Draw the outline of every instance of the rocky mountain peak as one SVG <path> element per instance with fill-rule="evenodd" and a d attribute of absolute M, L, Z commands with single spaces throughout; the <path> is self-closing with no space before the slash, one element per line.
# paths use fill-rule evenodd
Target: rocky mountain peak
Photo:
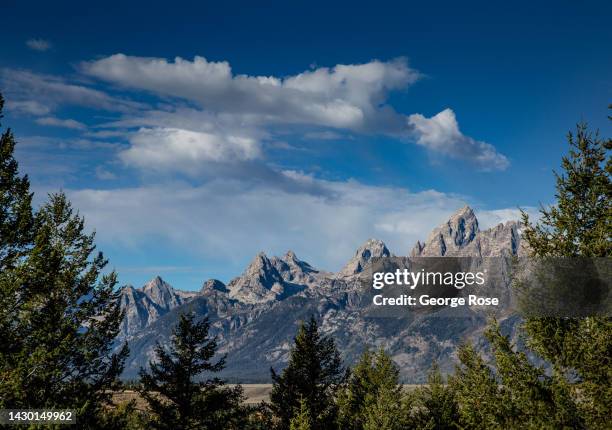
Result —
<path fill-rule="evenodd" d="M 172 286 L 164 281 L 160 276 L 157 276 L 142 286 L 141 291 L 145 294 L 155 303 L 163 308 L 171 308 L 178 304 L 176 299 L 176 295 Z"/>
<path fill-rule="evenodd" d="M 251 262 L 242 275 L 232 280 L 228 285 L 230 296 L 246 303 L 257 303 L 264 302 L 276 299 L 277 295 L 281 295 L 284 291 L 283 286 L 283 279 L 279 272 L 265 253 L 259 252 Z"/>
<path fill-rule="evenodd" d="M 489 257 L 511 254 L 516 255 L 522 255 L 525 251 L 526 244 L 521 241 L 520 222 L 516 221 L 509 221 L 486 230 L 479 230 L 478 221 L 472 209 L 468 205 L 451 216 L 447 222 L 434 229 L 424 244 L 418 240 L 410 254 L 412 256 L 423 256 L 427 257 L 450 256 Z"/>
<path fill-rule="evenodd" d="M 271 281 L 275 281 L 279 278 L 278 273 L 270 260 L 264 252 L 259 252 L 254 258 L 246 269 L 242 276 L 250 278 L 257 278 L 264 282 Z"/>
<path fill-rule="evenodd" d="M 228 293 L 229 291 L 224 283 L 219 280 L 215 279 L 208 279 L 203 285 L 199 293 L 203 295 L 210 294 L 216 292 L 224 293 Z"/>
<path fill-rule="evenodd" d="M 341 277 L 354 275 L 361 272 L 368 265 L 371 258 L 382 257 L 388 257 L 392 255 L 383 241 L 376 239 L 368 239 L 362 246 L 358 248 L 354 256 L 338 274 Z"/>
<path fill-rule="evenodd" d="M 284 255 L 283 260 L 293 269 L 298 270 L 306 273 L 313 272 L 317 272 L 317 270 L 313 268 L 310 264 L 302 260 L 301 261 L 291 249 Z"/>
<path fill-rule="evenodd" d="M 452 215 L 449 220 L 433 230 L 428 238 L 424 243 L 418 242 L 410 253 L 411 256 L 437 256 L 454 255 L 462 249 L 469 245 L 475 238 L 479 231 L 478 221 L 473 211 L 469 206 L 465 206 Z"/>
<path fill-rule="evenodd" d="M 123 287 L 121 291 L 121 306 L 124 310 L 126 314 L 121 327 L 120 337 L 128 337 L 139 330 L 151 323 L 174 308 L 183 304 L 187 301 L 194 297 L 198 293 L 192 292 L 185 292 L 176 290 L 159 276 L 157 276 L 148 282 L 142 287 L 137 289 L 130 285 Z"/>

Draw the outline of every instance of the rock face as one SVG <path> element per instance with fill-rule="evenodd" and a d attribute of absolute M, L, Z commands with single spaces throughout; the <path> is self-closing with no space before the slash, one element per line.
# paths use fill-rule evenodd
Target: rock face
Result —
<path fill-rule="evenodd" d="M 354 256 L 338 274 L 339 277 L 348 277 L 362 272 L 372 258 L 379 257 L 388 257 L 392 255 L 382 241 L 374 239 L 369 239 L 357 250 Z"/>
<path fill-rule="evenodd" d="M 197 293 L 180 291 L 174 289 L 160 277 L 158 276 L 147 283 L 141 288 L 137 289 L 131 286 L 124 287 L 121 292 L 120 303 L 125 312 L 125 317 L 122 323 L 119 338 L 128 338 L 139 331 L 148 326 L 171 310 L 182 305 L 197 295 Z"/>
<path fill-rule="evenodd" d="M 223 282 L 215 279 L 210 279 L 205 282 L 201 290 L 200 291 L 200 295 L 209 295 L 219 293 L 223 293 L 227 294 L 229 291 Z"/>
<path fill-rule="evenodd" d="M 496 226 L 487 230 L 480 231 L 476 217 L 472 209 L 466 206 L 453 215 L 449 220 L 432 231 L 426 242 L 422 243 L 419 240 L 410 253 L 410 257 L 435 257 L 446 256 L 459 257 L 463 256 L 470 257 L 487 257 L 500 256 L 508 254 L 523 255 L 527 246 L 521 242 L 520 231 L 520 223 L 516 221 L 510 221 Z"/>
<path fill-rule="evenodd" d="M 341 271 L 334 273 L 322 271 L 301 260 L 291 250 L 281 257 L 267 257 L 263 252 L 257 255 L 242 274 L 225 285 L 220 281 L 211 279 L 205 282 L 199 293 L 179 292 L 157 277 L 140 289 L 125 287 L 120 296 L 126 313 L 121 333 L 129 340 L 131 354 L 123 377 L 134 378 L 139 367 L 147 365 L 156 342 L 167 342 L 181 312 L 194 312 L 200 317 L 208 317 L 211 323 L 211 334 L 218 337 L 219 353 L 228 355 L 227 366 L 222 376 L 240 382 L 268 382 L 270 366 L 278 370 L 286 365 L 290 348 L 299 323 L 313 315 L 317 318 L 324 333 L 334 337 L 345 361 L 351 365 L 366 347 L 375 348 L 383 345 L 400 367 L 403 381 L 410 383 L 423 382 L 433 359 L 437 360 L 443 372 L 453 369 L 456 347 L 466 339 L 478 340 L 486 323 L 486 315 L 468 311 L 465 318 L 446 318 L 412 315 L 403 319 L 369 317 L 366 310 L 368 304 L 361 300 L 359 275 L 375 257 L 387 257 L 393 255 L 381 240 L 370 239 L 364 243 Z M 409 254 L 413 257 L 428 256 L 460 256 L 483 257 L 522 254 L 525 250 L 520 238 L 520 224 L 512 221 L 481 232 L 474 212 L 468 207 L 464 207 L 433 231 L 425 242 L 418 242 Z M 499 323 L 512 332 L 517 321 L 509 318 Z"/>
<path fill-rule="evenodd" d="M 415 256 L 429 257 L 438 256 L 458 256 L 462 250 L 474 241 L 479 231 L 478 222 L 474 213 L 470 207 L 466 206 L 453 215 L 449 220 L 432 231 L 425 243 L 417 242 L 410 255 Z"/>
<path fill-rule="evenodd" d="M 241 302 L 250 304 L 257 303 L 263 303 L 274 300 L 284 293 L 284 282 L 279 272 L 265 254 L 262 252 L 255 257 L 241 276 L 234 279 L 228 284 L 229 296 Z"/>

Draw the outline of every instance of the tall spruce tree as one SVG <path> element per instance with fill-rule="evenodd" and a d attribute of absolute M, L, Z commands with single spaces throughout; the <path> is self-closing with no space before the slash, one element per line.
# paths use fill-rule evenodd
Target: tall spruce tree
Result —
<path fill-rule="evenodd" d="M 537 367 L 530 362 L 526 354 L 512 345 L 507 336 L 502 335 L 496 321 L 485 331 L 485 337 L 490 343 L 494 358 L 491 369 L 471 346 L 464 346 L 459 353 L 461 365 L 450 379 L 450 384 L 460 406 L 459 410 L 460 424 L 469 428 L 507 428 L 511 429 L 536 428 L 584 428 L 584 424 L 578 412 L 576 404 L 570 395 L 566 381 L 554 375 L 547 375 L 542 367 Z"/>
<path fill-rule="evenodd" d="M 402 410 L 404 397 L 402 391 L 402 387 L 399 381 L 399 369 L 383 348 L 375 353 L 365 350 L 355 367 L 351 370 L 346 382 L 338 393 L 337 397 L 338 411 L 338 427 L 342 429 L 363 430 L 367 421 L 371 427 L 380 421 L 385 410 L 398 412 Z M 393 416 L 393 423 L 401 423 L 406 414 L 400 413 Z"/>
<path fill-rule="evenodd" d="M 538 257 L 612 257 L 612 158 L 610 154 L 612 139 L 605 140 L 588 131 L 586 124 L 578 124 L 576 134 L 568 133 L 569 153 L 562 158 L 562 174 L 556 173 L 556 204 L 548 208 L 542 207 L 540 211 L 541 219 L 535 224 L 531 223 L 527 214 L 523 212 L 523 221 L 525 225 L 524 237 L 530 247 L 532 255 Z M 607 428 L 612 410 L 612 327 L 612 319 L 608 317 L 564 318 L 529 318 L 524 325 L 528 338 L 528 346 L 552 364 L 559 377 L 572 375 L 574 395 L 579 401 L 579 406 L 588 425 L 595 428 Z"/>
<path fill-rule="evenodd" d="M 196 380 L 203 372 L 214 373 L 221 371 L 225 366 L 225 356 L 214 362 L 212 361 L 217 349 L 217 339 L 209 337 L 209 323 L 206 318 L 196 323 L 193 315 L 181 314 L 180 319 L 174 331 L 170 349 L 166 350 L 160 343 L 156 348 L 156 360 L 150 362 L 150 371 L 140 370 L 141 395 L 145 398 L 154 417 L 151 426 L 155 428 L 177 430 L 186 429 L 213 430 L 246 428 L 247 415 L 241 406 L 244 399 L 241 385 L 229 389 L 220 379 L 215 377 L 200 381 Z"/>
<path fill-rule="evenodd" d="M 485 333 L 492 349 L 494 361 L 488 364 L 469 344 L 459 350 L 460 365 L 450 380 L 458 400 L 461 426 L 474 428 L 609 428 L 609 418 L 612 407 L 612 369 L 610 365 L 612 346 L 612 327 L 610 317 L 569 318 L 530 318 L 526 319 L 523 326 L 527 348 L 537 353 L 552 365 L 550 373 L 536 366 L 503 335 L 494 322 Z M 523 213 L 524 231 L 523 235 L 534 257 L 609 257 L 612 245 L 612 188 L 610 182 L 612 163 L 609 153 L 612 143 L 588 132 L 585 124 L 579 124 L 576 135 L 568 134 L 570 152 L 562 161 L 563 174 L 555 174 L 557 183 L 557 203 L 549 208 L 541 208 L 541 220 L 533 226 L 527 215 Z"/>
<path fill-rule="evenodd" d="M 51 195 L 38 212 L 33 213 L 31 206 L 32 195 L 27 177 L 18 177 L 18 165 L 14 158 L 15 139 L 8 129 L 1 136 L 0 157 L 0 339 L 0 408 L 76 408 L 79 428 L 97 428 L 104 405 L 110 401 L 111 392 L 122 369 L 127 350 L 125 346 L 115 354 L 113 341 L 118 333 L 122 315 L 116 290 L 116 273 L 102 275 L 106 262 L 101 253 L 95 254 L 94 235 L 84 233 L 84 219 L 74 213 L 64 194 Z M 0 96 L 0 109 L 4 102 Z"/>
<path fill-rule="evenodd" d="M 321 335 L 316 321 L 312 315 L 310 321 L 300 325 L 291 350 L 288 366 L 279 375 L 271 368 L 273 387 L 270 397 L 272 410 L 278 418 L 280 429 L 289 430 L 292 418 L 299 414 L 301 402 L 305 404 L 311 419 L 311 429 L 316 430 L 329 429 L 335 427 L 336 413 L 335 396 L 345 377 L 345 371 L 333 338 Z"/>
<path fill-rule="evenodd" d="M 15 295 L 15 312 L 11 313 L 14 334 L 8 339 L 10 345 L 5 345 L 1 356 L 3 376 L 0 386 L 0 397 L 3 406 L 15 408 L 71 408 L 77 410 L 77 420 L 81 428 L 96 428 L 103 405 L 110 401 L 110 389 L 114 388 L 127 354 L 127 345 L 115 354 L 113 342 L 118 332 L 122 316 L 117 293 L 115 273 L 101 274 L 107 263 L 101 253 L 91 256 L 95 249 L 93 234 L 84 234 L 84 219 L 74 213 L 65 195 L 54 193 L 36 214 L 34 228 L 35 236 L 32 247 L 13 268 L 4 270 L 1 280 L 3 295 L 6 291 Z"/>
<path fill-rule="evenodd" d="M 19 176 L 18 164 L 14 157 L 16 142 L 10 127 L 0 134 L 0 340 L 0 375 L 8 375 L 12 369 L 12 354 L 16 353 L 20 335 L 15 330 L 19 313 L 19 284 L 10 280 L 14 277 L 14 272 L 10 270 L 31 247 L 34 234 L 33 228 L 32 195 L 27 175 Z M 3 117 L 4 98 L 0 92 L 0 121 Z M 5 403 L 0 396 L 0 407 Z"/>
<path fill-rule="evenodd" d="M 18 258 L 25 252 L 32 243 L 33 235 L 32 195 L 27 175 L 19 177 L 18 164 L 14 157 L 14 153 L 16 142 L 11 129 L 7 128 L 0 136 L 0 272 L 13 266 Z M 0 122 L 3 117 L 4 98 L 0 92 Z"/>
<path fill-rule="evenodd" d="M 461 428 L 459 417 L 459 408 L 454 388 L 450 385 L 446 385 L 438 365 L 435 361 L 428 375 L 427 384 L 416 389 L 413 396 L 417 407 L 414 408 L 414 418 L 417 428 L 422 429 L 431 429 L 448 430 Z"/>

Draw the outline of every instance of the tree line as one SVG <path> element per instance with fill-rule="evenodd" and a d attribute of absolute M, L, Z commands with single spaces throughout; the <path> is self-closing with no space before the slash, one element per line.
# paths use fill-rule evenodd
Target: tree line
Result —
<path fill-rule="evenodd" d="M 108 261 L 96 250 L 94 234 L 85 233 L 84 221 L 63 193 L 51 194 L 43 205 L 34 209 L 28 176 L 21 176 L 14 155 L 16 142 L 10 128 L 0 134 L 0 409 L 35 408 L 76 409 L 79 429 L 208 429 L 349 430 L 535 428 L 608 428 L 612 407 L 612 320 L 607 317 L 569 318 L 527 318 L 522 325 L 524 348 L 518 349 L 493 320 L 485 332 L 492 356 L 489 360 L 468 343 L 458 349 L 456 370 L 445 378 L 433 362 L 427 384 L 409 392 L 401 385 L 398 367 L 384 350 L 366 351 L 352 368 L 345 366 L 333 339 L 323 334 L 314 318 L 302 322 L 294 339 L 287 366 L 278 372 L 271 368 L 273 386 L 269 401 L 256 406 L 246 405 L 242 386 L 228 386 L 215 375 L 224 368 L 227 357 L 218 356 L 216 338 L 210 336 L 210 321 L 182 314 L 168 346 L 159 344 L 147 369 L 142 369 L 135 387 L 148 406 L 142 411 L 132 402 L 114 405 L 112 395 L 121 389 L 119 378 L 130 350 L 126 344 L 116 349 L 115 340 L 122 320 L 116 272 L 104 273 Z M 575 134 L 568 134 L 569 152 L 562 160 L 562 171 L 556 174 L 556 204 L 540 208 L 541 218 L 534 224 L 523 212 L 523 236 L 533 256 L 608 257 L 612 255 L 612 186 L 610 181 L 612 141 L 590 132 L 580 123 Z M 534 365 L 533 354 L 547 363 L 547 367 Z M 4 101 L 0 93 L 0 121 Z"/>

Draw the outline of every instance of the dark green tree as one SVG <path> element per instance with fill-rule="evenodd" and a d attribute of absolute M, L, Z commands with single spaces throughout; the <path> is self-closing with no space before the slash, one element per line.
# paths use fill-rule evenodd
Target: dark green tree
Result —
<path fill-rule="evenodd" d="M 401 400 L 401 396 L 399 397 L 393 388 L 387 386 L 383 386 L 374 394 L 369 394 L 366 398 L 366 402 L 364 410 L 364 419 L 363 430 L 401 430 L 406 429 L 406 416 L 404 406 Z"/>
<path fill-rule="evenodd" d="M 203 373 L 217 373 L 225 367 L 225 356 L 213 363 L 217 347 L 216 338 L 209 338 L 209 323 L 207 318 L 195 323 L 193 315 L 181 314 L 179 322 L 174 330 L 171 344 L 168 351 L 158 342 L 155 352 L 157 360 L 149 362 L 150 372 L 144 369 L 140 370 L 141 394 L 148 403 L 154 418 L 151 423 L 153 428 L 178 430 L 185 429 L 241 429 L 246 426 L 248 412 L 241 406 L 244 399 L 241 385 L 230 389 L 220 379 L 215 377 L 200 381 L 196 379 Z"/>
<path fill-rule="evenodd" d="M 17 260 L 31 245 L 33 237 L 32 195 L 27 175 L 19 176 L 18 164 L 14 157 L 14 151 L 16 143 L 10 127 L 0 134 L 0 272 L 13 266 Z M 0 121 L 3 117 L 4 98 L 0 93 Z"/>
<path fill-rule="evenodd" d="M 460 424 L 470 428 L 510 428 L 514 429 L 533 428 L 584 428 L 584 424 L 578 413 L 576 404 L 571 397 L 566 381 L 554 375 L 547 375 L 542 367 L 538 367 L 532 364 L 524 352 L 518 350 L 509 340 L 507 336 L 502 335 L 496 322 L 493 322 L 484 334 L 489 343 L 494 356 L 490 368 L 471 346 L 461 348 L 459 356 L 461 364 L 456 373 L 450 380 L 452 389 L 456 394 L 460 409 Z"/>
<path fill-rule="evenodd" d="M 15 295 L 2 300 L 12 301 L 14 308 L 10 313 L 13 334 L 3 341 L 0 365 L 2 372 L 0 383 L 0 401 L 3 407 L 18 408 L 71 408 L 77 410 L 77 419 L 81 428 L 94 428 L 98 426 L 98 418 L 105 404 L 110 403 L 111 391 L 115 386 L 127 353 L 127 345 L 115 354 L 113 342 L 119 330 L 122 315 L 116 290 L 116 276 L 114 272 L 102 276 L 102 271 L 107 263 L 101 253 L 95 254 L 94 235 L 84 233 L 84 219 L 74 212 L 64 194 L 53 194 L 35 216 L 33 245 L 11 268 L 3 270 L 0 280 L 2 293 Z"/>
<path fill-rule="evenodd" d="M 303 399 L 300 402 L 300 409 L 299 413 L 292 418 L 290 424 L 290 430 L 311 430 L 311 420 L 306 404 Z"/>
<path fill-rule="evenodd" d="M 19 284 L 13 281 L 15 274 L 10 270 L 31 247 L 34 233 L 33 229 L 32 196 L 27 175 L 19 177 L 18 164 L 14 157 L 14 153 L 16 142 L 10 128 L 2 132 L 0 136 L 0 340 L 0 375 L 9 375 L 12 370 L 12 364 L 11 355 L 16 353 L 20 335 L 16 331 L 19 312 Z M 3 117 L 4 99 L 0 93 L 0 121 Z M 0 396 L 0 407 L 4 403 Z M 7 377 L 1 376 L 0 382 Z"/>
<path fill-rule="evenodd" d="M 115 287 L 117 276 L 113 273 L 102 276 L 106 261 L 101 254 L 95 254 L 94 235 L 84 233 L 84 220 L 74 214 L 64 194 L 51 195 L 48 202 L 36 213 L 32 210 L 32 197 L 27 176 L 19 177 L 18 164 L 14 157 L 15 139 L 9 128 L 0 135 L 0 340 L 0 408 L 69 408 L 77 410 L 77 419 L 81 428 L 96 428 L 101 426 L 100 416 L 111 395 L 127 352 L 126 346 L 115 354 L 113 341 L 117 334 L 122 316 Z M 4 101 L 0 94 L 0 119 Z"/>
<path fill-rule="evenodd" d="M 399 379 L 399 370 L 391 358 L 384 350 L 380 349 L 377 353 L 373 353 L 367 350 L 363 353 L 359 361 L 351 371 L 346 382 L 338 393 L 337 397 L 338 411 L 338 428 L 359 430 L 363 429 L 366 422 L 370 422 L 370 427 L 379 423 L 385 410 L 394 411 L 402 411 L 404 397 Z M 395 423 L 400 422 L 405 414 L 401 413 L 392 417 Z"/>
<path fill-rule="evenodd" d="M 556 205 L 540 209 L 541 219 L 533 225 L 526 214 L 522 213 L 525 226 L 524 237 L 528 244 L 532 255 L 536 257 L 612 257 L 612 184 L 610 177 L 612 172 L 611 139 L 601 139 L 598 134 L 589 132 L 585 124 L 578 124 L 576 134 L 568 133 L 569 153 L 562 160 L 562 174 L 556 173 Z M 524 324 L 528 346 L 552 364 L 559 378 L 570 376 L 572 381 L 571 388 L 588 425 L 595 428 L 607 428 L 612 410 L 612 320 L 608 317 L 567 318 L 545 317 L 528 319 Z"/>
<path fill-rule="evenodd" d="M 333 338 L 321 335 L 316 321 L 312 315 L 310 321 L 300 325 L 291 350 L 288 366 L 279 375 L 271 368 L 273 386 L 270 398 L 272 410 L 280 421 L 279 427 L 284 430 L 290 428 L 291 419 L 299 413 L 301 401 L 305 403 L 311 422 L 312 430 L 329 429 L 334 427 L 336 418 L 335 396 L 345 377 L 345 371 Z"/>
<path fill-rule="evenodd" d="M 434 363 L 428 375 L 427 384 L 416 389 L 414 395 L 415 404 L 414 419 L 419 429 L 437 429 L 444 430 L 457 429 L 461 428 L 459 418 L 459 407 L 454 389 L 451 385 L 446 385 L 437 363 Z"/>

